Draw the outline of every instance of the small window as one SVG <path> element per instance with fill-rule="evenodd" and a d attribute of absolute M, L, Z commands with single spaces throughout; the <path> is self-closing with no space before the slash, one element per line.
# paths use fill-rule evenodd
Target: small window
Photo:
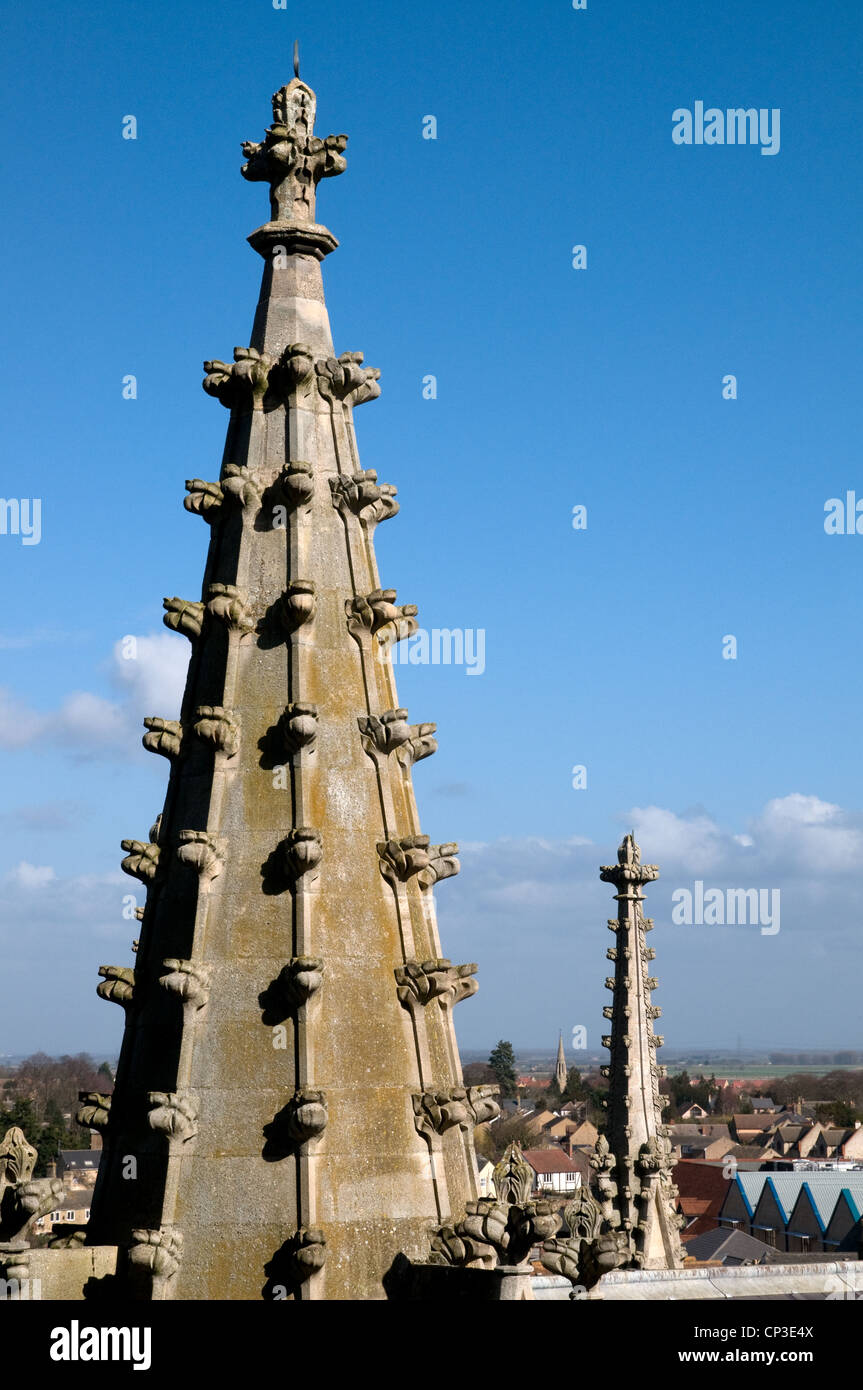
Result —
<path fill-rule="evenodd" d="M 67 1210 L 65 1215 L 68 1222 L 74 1220 L 75 1214 L 73 1210 Z"/>
<path fill-rule="evenodd" d="M 90 1210 L 91 1209 L 87 1208 L 84 1213 L 84 1218 L 88 1221 L 90 1217 Z"/>
<path fill-rule="evenodd" d="M 60 1220 L 61 1214 L 59 1210 L 51 1213 L 50 1218 L 52 1222 Z"/>

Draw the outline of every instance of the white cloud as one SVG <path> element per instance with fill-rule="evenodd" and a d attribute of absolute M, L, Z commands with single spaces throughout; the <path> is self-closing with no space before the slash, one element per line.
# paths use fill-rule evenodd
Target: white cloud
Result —
<path fill-rule="evenodd" d="M 661 862 L 667 867 L 686 866 L 690 872 L 697 874 L 717 867 L 728 855 L 730 842 L 734 837 L 723 834 L 718 825 L 705 813 L 697 813 L 690 817 L 680 816 L 669 810 L 654 806 L 643 808 L 632 808 L 625 818 L 634 828 L 646 862 Z"/>
<path fill-rule="evenodd" d="M 744 826 L 724 827 L 703 808 L 682 814 L 659 806 L 636 807 L 619 817 L 623 831 L 634 826 L 644 861 L 659 864 L 660 878 L 646 887 L 646 911 L 656 922 L 657 973 L 669 1047 L 727 1045 L 733 1050 L 738 1032 L 749 1046 L 851 1046 L 859 1012 L 857 983 L 863 956 L 856 904 L 856 877 L 863 847 L 863 819 L 815 796 L 797 792 L 771 800 Z M 465 1046 L 485 1046 L 499 1036 L 554 1048 L 559 1028 L 587 1025 L 590 1051 L 597 1051 L 603 1026 L 606 920 L 617 915 L 612 887 L 599 881 L 599 864 L 614 862 L 621 832 L 597 844 L 582 840 L 505 839 L 462 846 L 462 874 L 435 892 L 444 956 L 479 962 L 480 994 L 455 1017 L 459 1037 Z M 781 931 L 764 937 L 756 926 L 681 927 L 671 924 L 672 892 L 697 880 L 708 886 L 781 890 Z"/>
<path fill-rule="evenodd" d="M 0 747 L 14 748 L 27 746 L 39 737 L 43 727 L 43 717 L 28 707 L 6 688 L 0 687 Z"/>
<path fill-rule="evenodd" d="M 125 692 L 128 703 L 141 715 L 158 715 L 165 718 L 175 718 L 179 713 L 189 659 L 190 649 L 187 641 L 165 632 L 134 638 L 135 656 L 130 659 L 125 655 L 126 645 L 124 641 L 117 641 L 112 652 L 112 679 Z"/>
<path fill-rule="evenodd" d="M 0 878 L 0 1033 L 0 1052 L 25 1053 L 33 1051 L 74 1052 L 96 1046 L 106 1054 L 116 1053 L 122 1032 L 124 1012 L 97 998 L 98 967 L 105 963 L 135 966 L 130 942 L 140 933 L 139 922 L 123 917 L 123 897 L 132 893 L 142 905 L 145 897 L 142 887 L 120 871 L 62 876 L 49 866 L 35 866 L 24 861 Z"/>
<path fill-rule="evenodd" d="M 178 716 L 189 657 L 189 644 L 167 633 L 156 633 L 117 642 L 113 648 L 108 675 L 121 697 L 114 701 L 84 690 L 69 693 L 55 710 L 43 713 L 33 709 L 7 689 L 0 688 L 0 747 L 16 749 L 47 741 L 78 757 L 94 757 L 104 753 L 133 752 L 140 744 L 144 715 Z M 135 653 L 130 660 L 123 654 L 130 649 Z"/>
<path fill-rule="evenodd" d="M 3 877 L 6 884 L 22 889 L 26 892 L 34 889 L 38 890 L 57 878 L 54 869 L 49 866 L 34 866 L 26 861 L 22 861 Z"/>

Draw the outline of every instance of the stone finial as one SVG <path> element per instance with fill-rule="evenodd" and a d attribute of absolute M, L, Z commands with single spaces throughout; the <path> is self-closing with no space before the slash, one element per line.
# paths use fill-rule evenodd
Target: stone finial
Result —
<path fill-rule="evenodd" d="M 642 865 L 639 847 L 634 839 L 634 832 L 625 836 L 618 850 L 618 864 L 609 866 L 600 866 L 600 880 L 613 884 L 623 891 L 628 891 L 630 887 L 654 880 L 660 875 L 657 865 Z"/>
<path fill-rule="evenodd" d="M 211 972 L 202 965 L 178 958 L 166 958 L 162 963 L 167 973 L 159 977 L 159 984 L 169 992 L 180 998 L 184 1007 L 192 1016 L 208 1002 L 211 985 Z"/>
<path fill-rule="evenodd" d="M 378 484 L 376 470 L 364 470 L 351 475 L 339 475 L 330 479 L 333 504 L 341 513 L 350 512 L 359 519 L 368 529 L 398 513 L 400 504 L 396 501 L 397 490 L 393 485 Z"/>
<path fill-rule="evenodd" d="M 58 1205 L 65 1195 L 63 1183 L 57 1179 L 39 1179 L 20 1182 L 10 1190 L 6 1190 L 0 1213 L 0 1241 L 7 1242 L 28 1240 L 33 1225 Z"/>
<path fill-rule="evenodd" d="M 542 1263 L 549 1270 L 566 1278 L 573 1284 L 591 1288 L 604 1273 L 611 1271 L 625 1262 L 627 1253 L 627 1232 L 604 1229 L 603 1210 L 587 1186 L 581 1186 L 564 1208 L 563 1215 L 569 1234 L 555 1239 L 546 1240 L 542 1247 Z"/>
<path fill-rule="evenodd" d="M 407 723 L 407 709 L 385 711 L 380 716 L 370 715 L 357 717 L 364 750 L 374 759 L 376 753 L 385 756 L 395 751 L 401 764 L 408 766 L 434 753 L 438 746 L 434 736 L 437 724 L 431 723 L 411 725 Z"/>
<path fill-rule="evenodd" d="M 399 748 L 396 753 L 396 760 L 405 768 L 409 768 L 415 763 L 435 753 L 438 747 L 438 743 L 434 736 L 437 727 L 435 723 L 422 723 L 411 726 L 412 735 L 410 739 Z"/>
<path fill-rule="evenodd" d="M 277 722 L 276 735 L 280 745 L 290 757 L 303 749 L 312 750 L 316 745 L 318 722 L 318 708 L 316 704 L 295 702 L 287 706 Z"/>
<path fill-rule="evenodd" d="M 648 1175 L 653 1173 L 666 1175 L 669 1179 L 674 1165 L 674 1161 L 671 1142 L 665 1135 L 656 1134 L 651 1136 L 641 1147 L 635 1164 L 637 1171 L 644 1175 Z"/>
<path fill-rule="evenodd" d="M 286 1013 L 305 1005 L 318 991 L 322 985 L 324 965 L 323 960 L 317 957 L 300 956 L 291 958 L 282 969 L 270 988 L 271 1003 L 274 995 Z"/>
<path fill-rule="evenodd" d="M 430 841 L 428 836 L 419 835 L 378 843 L 376 847 L 380 860 L 380 872 L 394 887 L 397 881 L 404 883 L 428 867 L 430 858 L 429 851 Z"/>
<path fill-rule="evenodd" d="M 289 1289 L 294 1293 L 325 1265 L 327 1254 L 327 1247 L 323 1231 L 314 1227 L 301 1227 L 287 1239 L 263 1269 L 268 1276 L 268 1283 L 264 1291 L 264 1297 L 284 1298 Z"/>
<path fill-rule="evenodd" d="M 455 842 L 439 845 L 431 845 L 428 836 L 418 835 L 377 843 L 381 874 L 395 886 L 395 881 L 406 882 L 415 875 L 420 888 L 431 888 L 435 883 L 460 872 L 456 856 L 458 846 Z"/>
<path fill-rule="evenodd" d="M 183 1091 L 170 1093 L 148 1092 L 149 1109 L 148 1122 L 152 1129 L 165 1134 L 170 1138 L 186 1142 L 197 1133 L 196 1125 L 198 1113 L 197 1098 L 188 1092 Z"/>
<path fill-rule="evenodd" d="M 20 1184 L 29 1182 L 38 1158 L 38 1152 L 28 1141 L 21 1127 L 14 1126 L 7 1129 L 0 1146 L 0 1208 L 7 1188 L 16 1187 Z"/>
<path fill-rule="evenodd" d="M 279 372 L 284 394 L 289 398 L 301 388 L 310 385 L 314 370 L 314 349 L 306 343 L 293 343 L 285 347 L 279 360 Z"/>
<path fill-rule="evenodd" d="M 193 641 L 200 637 L 204 615 L 204 605 L 202 601 L 191 602 L 175 596 L 163 598 L 163 606 L 166 611 L 163 616 L 163 623 L 170 629 L 183 634 Z"/>
<path fill-rule="evenodd" d="M 289 510 L 293 510 L 310 502 L 314 494 L 314 470 L 310 462 L 296 461 L 288 464 L 271 487 L 271 494 L 278 500 L 282 500 Z"/>
<path fill-rule="evenodd" d="M 179 721 L 163 719 L 158 717 L 147 717 L 142 721 L 148 731 L 142 738 L 143 748 L 173 760 L 180 755 L 183 733 L 182 725 Z"/>
<path fill-rule="evenodd" d="M 195 733 L 203 741 L 210 744 L 217 752 L 222 752 L 227 759 L 235 756 L 239 748 L 240 731 L 232 711 L 222 707 L 201 705 L 195 711 L 193 727 Z"/>
<path fill-rule="evenodd" d="M 428 1141 L 434 1134 L 441 1135 L 451 1128 L 458 1127 L 465 1130 L 494 1118 L 500 1113 L 500 1107 L 494 1098 L 499 1092 L 498 1086 L 476 1086 L 467 1088 L 459 1087 L 444 1091 L 427 1091 L 411 1096 L 416 1128 Z"/>
<path fill-rule="evenodd" d="M 176 856 L 179 861 L 196 869 L 200 877 L 202 886 L 206 886 L 220 874 L 224 865 L 226 848 L 224 838 L 212 836 L 205 831 L 187 829 L 179 832 Z"/>
<path fill-rule="evenodd" d="M 242 413 L 263 410 L 274 360 L 270 355 L 252 348 L 234 347 L 234 362 L 229 364 L 217 359 L 205 361 L 203 365 L 205 376 L 202 384 L 205 392 L 219 400 L 226 408 Z"/>
<path fill-rule="evenodd" d="M 469 1105 L 466 1088 L 457 1088 L 450 1091 L 427 1091 L 411 1096 L 416 1129 L 424 1138 L 429 1139 L 435 1134 L 439 1135 L 456 1126 L 464 1130 L 470 1129 L 473 1118 Z"/>
<path fill-rule="evenodd" d="M 283 867 L 292 880 L 298 881 L 305 875 L 313 873 L 321 862 L 323 851 L 322 837 L 319 831 L 308 827 L 298 827 L 289 832 L 288 836 L 280 843 L 280 850 Z"/>
<path fill-rule="evenodd" d="M 184 508 L 192 513 L 199 515 L 206 521 L 211 523 L 218 519 L 226 496 L 220 484 L 196 478 L 185 481 L 185 487 L 188 495 L 184 500 Z"/>
<path fill-rule="evenodd" d="M 309 1088 L 299 1088 L 276 1118 L 273 1124 L 283 1139 L 295 1145 L 302 1145 L 320 1136 L 326 1127 L 328 1120 L 327 1100 L 323 1091 Z"/>
<path fill-rule="evenodd" d="M 447 959 L 434 959 L 423 962 L 409 961 L 394 970 L 397 986 L 397 996 L 402 1006 L 411 1011 L 426 1005 L 436 999 L 443 1010 L 450 1009 L 457 1003 L 475 994 L 479 983 L 474 979 L 478 966 L 474 963 L 455 966 Z"/>
<path fill-rule="evenodd" d="M 559 1215 L 550 1201 L 541 1199 L 521 1204 L 508 1204 L 495 1198 L 482 1198 L 466 1203 L 466 1216 L 454 1226 L 444 1226 L 438 1229 L 431 1244 L 430 1260 L 432 1264 L 462 1266 L 481 1262 L 487 1267 L 493 1267 L 495 1259 L 508 1265 L 516 1265 L 525 1261 L 534 1245 L 553 1235 L 560 1223 Z"/>
<path fill-rule="evenodd" d="M 500 1113 L 500 1104 L 494 1099 L 499 1093 L 499 1088 L 496 1084 L 467 1087 L 467 1092 L 474 1125 L 483 1124 L 497 1117 Z"/>
<path fill-rule="evenodd" d="M 219 483 L 196 479 L 186 480 L 185 487 L 189 494 L 184 500 L 184 507 L 192 513 L 201 515 L 209 524 L 219 520 L 227 503 L 245 508 L 259 507 L 261 499 L 261 489 L 252 477 L 247 467 L 227 464 Z"/>
<path fill-rule="evenodd" d="M 381 389 L 379 385 L 380 369 L 362 366 L 364 355 L 359 352 L 344 352 L 337 359 L 333 358 L 316 361 L 315 366 L 319 394 L 331 403 L 337 400 L 353 407 L 379 397 Z"/>
<path fill-rule="evenodd" d="M 121 862 L 121 868 L 125 873 L 137 878 L 146 884 L 154 879 L 159 868 L 160 847 L 155 843 L 151 842 L 147 843 L 123 839 L 120 846 L 126 853 L 126 857 Z"/>
<path fill-rule="evenodd" d="M 99 967 L 98 972 L 103 979 L 97 987 L 97 993 L 100 998 L 128 1007 L 132 1004 L 134 996 L 135 980 L 135 970 L 125 967 L 105 965 Z"/>
<path fill-rule="evenodd" d="M 29 1291 L 31 1248 L 22 1246 L 16 1247 L 0 1248 L 0 1277 L 8 1281 L 16 1281 L 19 1287 L 16 1295 L 14 1286 L 8 1290 L 7 1297 L 8 1301 L 22 1301 L 26 1295 L 25 1290 Z M 8 1234 L 0 1223 L 0 1231 L 4 1236 Z"/>
<path fill-rule="evenodd" d="M 300 1283 L 304 1282 L 323 1267 L 327 1256 L 326 1242 L 323 1232 L 318 1228 L 300 1228 L 293 1237 L 292 1263 L 296 1281 Z"/>
<path fill-rule="evenodd" d="M 256 509 L 261 503 L 261 488 L 252 476 L 248 466 L 232 464 L 226 464 L 220 480 L 220 486 L 225 499 L 247 509 Z"/>
<path fill-rule="evenodd" d="M 289 635 L 314 618 L 316 611 L 316 585 L 310 580 L 293 580 L 286 588 L 276 605 L 276 616 L 284 632 Z"/>
<path fill-rule="evenodd" d="M 106 1129 L 109 1123 L 112 1099 L 110 1095 L 94 1092 L 83 1091 L 78 1093 L 79 1105 L 75 1117 L 76 1123 L 83 1127 L 102 1131 Z"/>
<path fill-rule="evenodd" d="M 214 582 L 209 585 L 207 592 L 208 598 L 206 609 L 214 618 L 225 623 L 230 630 L 237 631 L 244 635 L 254 631 L 256 626 L 254 619 L 250 616 L 245 598 L 236 586 Z"/>
<path fill-rule="evenodd" d="M 179 1231 L 158 1229 L 134 1229 L 131 1234 L 133 1240 L 126 1253 L 133 1288 L 138 1298 L 148 1301 L 165 1299 L 179 1269 L 182 1256 L 183 1236 Z"/>
<path fill-rule="evenodd" d="M 436 883 L 455 875 L 460 871 L 460 866 L 457 858 L 458 844 L 454 842 L 429 846 L 430 859 L 427 869 L 421 872 L 417 879 L 421 887 L 426 888 L 431 887 Z"/>
<path fill-rule="evenodd" d="M 343 155 L 348 137 L 343 134 L 327 136 L 323 141 L 313 135 L 316 105 L 315 93 L 296 77 L 290 82 L 278 90 L 272 97 L 273 124 L 268 127 L 263 142 L 244 142 L 242 148 L 246 161 L 241 170 L 243 177 L 250 181 L 262 181 L 270 183 L 270 209 L 273 222 L 315 222 L 316 185 L 323 179 L 343 173 L 347 165 Z"/>
<path fill-rule="evenodd" d="M 512 1142 L 507 1147 L 501 1159 L 492 1171 L 497 1201 L 507 1205 L 523 1205 L 529 1201 L 533 1189 L 534 1171 L 525 1160 L 520 1145 L 516 1142 Z"/>
<path fill-rule="evenodd" d="M 348 629 L 358 642 L 368 635 L 376 635 L 381 643 L 389 645 L 410 635 L 417 630 L 417 605 L 395 605 L 396 591 L 378 589 L 365 596 L 356 596 L 345 601 L 345 611 Z"/>

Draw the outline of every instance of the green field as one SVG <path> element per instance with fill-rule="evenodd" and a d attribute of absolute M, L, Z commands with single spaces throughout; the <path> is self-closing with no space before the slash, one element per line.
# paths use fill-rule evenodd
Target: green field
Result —
<path fill-rule="evenodd" d="M 732 1062 L 706 1063 L 701 1060 L 676 1059 L 668 1064 L 669 1072 L 678 1072 L 685 1069 L 692 1075 L 703 1075 L 708 1078 L 713 1074 L 718 1078 L 760 1078 L 781 1077 L 793 1074 L 823 1075 L 829 1072 L 846 1070 L 851 1071 L 863 1070 L 863 1064 L 838 1064 L 832 1063 L 804 1064 L 736 1063 Z"/>

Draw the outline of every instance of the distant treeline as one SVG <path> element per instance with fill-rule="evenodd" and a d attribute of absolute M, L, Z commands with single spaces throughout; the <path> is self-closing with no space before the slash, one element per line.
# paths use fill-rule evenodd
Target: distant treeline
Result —
<path fill-rule="evenodd" d="M 28 1141 L 37 1149 L 39 1157 L 34 1174 L 36 1178 L 46 1176 L 48 1163 L 57 1158 L 58 1150 L 87 1148 L 90 1142 L 89 1131 L 75 1123 L 79 1092 L 84 1091 L 111 1094 L 113 1087 L 113 1072 L 108 1062 L 97 1063 L 89 1054 L 65 1055 L 57 1058 L 39 1052 L 23 1060 L 0 1081 L 0 1139 L 11 1126 L 22 1129 Z"/>
<path fill-rule="evenodd" d="M 770 1065 L 816 1065 L 851 1066 L 863 1063 L 863 1051 L 844 1050 L 835 1052 L 818 1051 L 778 1052 L 767 1054 Z"/>

